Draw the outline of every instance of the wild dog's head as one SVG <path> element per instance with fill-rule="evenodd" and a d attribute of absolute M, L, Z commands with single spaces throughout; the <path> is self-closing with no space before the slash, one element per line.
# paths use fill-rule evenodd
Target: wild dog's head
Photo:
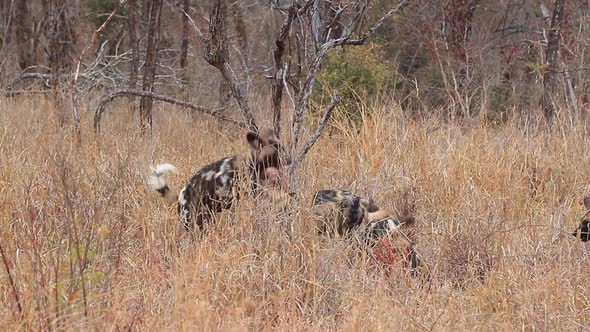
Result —
<path fill-rule="evenodd" d="M 414 247 L 415 245 L 415 218 L 411 216 L 406 216 L 398 218 L 391 217 L 385 210 L 380 210 L 373 213 L 369 213 L 369 221 L 366 230 L 366 240 L 374 255 L 378 262 L 384 266 L 390 266 L 394 265 L 398 262 L 402 262 L 405 266 L 409 268 L 414 276 L 421 264 Z"/>
<path fill-rule="evenodd" d="M 411 216 L 406 216 L 399 218 L 394 218 L 388 215 L 387 215 L 382 219 L 373 219 L 369 216 L 369 221 L 366 229 L 367 233 L 367 240 L 374 243 L 382 238 L 387 237 L 396 241 L 403 245 L 414 245 L 414 232 L 415 218 Z M 386 215 L 384 211 L 382 215 Z"/>
<path fill-rule="evenodd" d="M 281 156 L 283 150 L 279 139 L 274 130 L 270 129 L 265 129 L 257 133 L 253 131 L 247 132 L 247 140 L 250 146 L 251 160 L 251 164 L 254 173 L 253 176 L 255 184 L 270 185 L 278 185 L 282 174 L 283 162 Z"/>
<path fill-rule="evenodd" d="M 584 216 L 583 216 L 579 225 L 574 231 L 572 235 L 577 238 L 579 237 L 582 242 L 586 242 L 590 240 L 590 196 L 586 196 L 583 200 L 583 204 L 586 208 L 586 212 Z"/>

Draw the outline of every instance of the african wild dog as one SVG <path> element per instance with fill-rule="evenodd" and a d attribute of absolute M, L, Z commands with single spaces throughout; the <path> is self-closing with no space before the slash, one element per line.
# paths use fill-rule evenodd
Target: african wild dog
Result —
<path fill-rule="evenodd" d="M 320 234 L 332 235 L 336 233 L 342 237 L 356 231 L 360 231 L 367 247 L 378 253 L 383 250 L 381 245 L 387 241 L 388 256 L 401 255 L 403 259 L 409 266 L 413 272 L 421 265 L 414 247 L 413 232 L 408 232 L 415 223 L 415 219 L 409 215 L 398 219 L 394 218 L 386 211 L 379 208 L 373 200 L 363 198 L 349 191 L 337 190 L 320 190 L 314 196 L 312 207 L 313 213 L 318 216 L 318 226 Z"/>
<path fill-rule="evenodd" d="M 320 234 L 332 235 L 336 233 L 342 236 L 359 227 L 367 218 L 369 213 L 377 213 L 379 209 L 372 200 L 363 199 L 359 196 L 348 191 L 338 190 L 320 190 L 314 196 L 312 206 L 312 211 L 319 217 L 317 226 Z"/>
<path fill-rule="evenodd" d="M 400 258 L 405 262 L 415 276 L 418 269 L 421 269 L 421 262 L 415 248 L 414 232 L 408 229 L 416 223 L 414 217 L 410 216 L 405 216 L 398 219 L 388 217 L 384 220 L 370 221 L 366 228 L 366 241 L 369 246 L 373 248 L 378 260 L 390 263 Z"/>
<path fill-rule="evenodd" d="M 251 175 L 252 192 L 258 192 L 261 186 L 276 188 L 280 187 L 280 180 L 283 170 L 283 163 L 280 158 L 281 146 L 278 138 L 273 130 L 267 129 L 259 134 L 252 131 L 248 132 L 246 137 L 249 144 L 251 153 L 249 158 L 242 158 L 238 156 L 227 157 L 207 165 L 196 172 L 177 196 L 177 208 L 182 224 L 187 231 L 191 229 L 194 220 L 200 230 L 210 219 L 212 214 L 230 208 L 235 198 L 239 199 L 237 186 L 239 176 Z M 176 167 L 166 163 L 157 166 L 150 177 L 148 183 L 151 189 L 159 192 L 161 196 L 170 201 L 175 201 L 175 195 L 167 185 L 164 176 L 169 173 L 176 173 Z"/>
<path fill-rule="evenodd" d="M 586 212 L 584 216 L 583 216 L 579 225 L 572 233 L 573 236 L 577 238 L 579 237 L 582 242 L 588 242 L 590 239 L 590 196 L 588 196 L 583 198 L 583 204 L 586 208 Z"/>

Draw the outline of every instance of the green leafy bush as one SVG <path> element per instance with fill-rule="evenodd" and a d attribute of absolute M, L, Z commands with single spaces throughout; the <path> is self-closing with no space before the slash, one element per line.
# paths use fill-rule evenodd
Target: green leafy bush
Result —
<path fill-rule="evenodd" d="M 360 124 L 361 118 L 359 104 L 363 104 L 366 100 L 377 96 L 382 93 L 386 93 L 392 89 L 397 81 L 397 74 L 391 63 L 380 56 L 380 46 L 371 43 L 363 46 L 343 48 L 334 51 L 328 55 L 318 76 L 314 97 L 314 101 L 323 104 L 329 103 L 333 91 L 337 91 L 342 98 L 338 112 L 344 112 L 348 119 L 355 125 Z"/>

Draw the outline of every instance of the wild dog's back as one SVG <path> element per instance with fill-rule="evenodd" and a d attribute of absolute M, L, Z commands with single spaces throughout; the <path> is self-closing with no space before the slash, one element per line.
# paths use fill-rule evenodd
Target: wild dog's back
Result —
<path fill-rule="evenodd" d="M 320 234 L 331 234 L 336 232 L 342 236 L 362 224 L 367 212 L 368 201 L 364 200 L 359 196 L 348 191 L 336 189 L 329 189 L 316 192 L 312 204 L 312 211 L 319 217 L 318 226 Z M 334 223 L 331 226 L 331 221 Z"/>
<path fill-rule="evenodd" d="M 236 175 L 240 173 L 249 174 L 252 181 L 252 190 L 257 191 L 260 187 L 269 186 L 276 191 L 280 189 L 281 175 L 284 168 L 279 153 L 282 149 L 278 137 L 271 128 L 260 133 L 250 131 L 245 135 L 250 148 L 250 157 L 245 159 L 238 156 L 227 157 L 204 166 L 195 173 L 178 195 L 178 211 L 182 223 L 186 230 L 190 229 L 194 222 L 201 228 L 206 221 L 210 219 L 211 214 L 230 207 L 234 199 L 235 183 Z M 173 200 L 174 195 L 164 180 L 163 174 L 173 169 L 164 165 L 159 172 L 155 171 L 148 184 L 152 188 L 168 199 Z"/>
<path fill-rule="evenodd" d="M 219 212 L 223 209 L 229 208 L 233 202 L 234 196 L 232 190 L 236 176 L 238 173 L 240 160 L 237 156 L 233 156 L 224 158 L 215 162 L 208 164 L 195 173 L 184 188 L 180 192 L 178 200 L 178 211 L 183 225 L 187 230 L 192 227 L 193 219 L 193 214 L 199 227 L 203 227 L 203 218 L 209 216 L 211 212 Z"/>
<path fill-rule="evenodd" d="M 366 246 L 377 258 L 385 264 L 389 264 L 402 259 L 414 274 L 421 264 L 414 247 L 414 232 L 415 218 L 411 216 L 396 218 L 385 210 L 379 208 L 375 202 L 361 197 L 348 191 L 333 189 L 318 191 L 313 198 L 312 211 L 320 217 L 320 234 L 324 234 L 331 221 L 335 224 L 335 230 L 341 235 L 353 229 L 361 229 Z"/>

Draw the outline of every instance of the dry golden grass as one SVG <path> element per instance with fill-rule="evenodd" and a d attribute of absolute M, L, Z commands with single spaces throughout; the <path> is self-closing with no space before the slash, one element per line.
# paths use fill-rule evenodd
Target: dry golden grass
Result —
<path fill-rule="evenodd" d="M 292 220 L 257 210 L 254 202 L 244 200 L 232 211 L 221 214 L 211 232 L 199 242 L 185 236 L 173 206 L 168 206 L 143 184 L 150 160 L 175 163 L 182 173 L 170 180 L 178 190 L 197 168 L 224 156 L 247 151 L 242 132 L 235 132 L 201 116 L 194 117 L 168 107 L 156 107 L 154 139 L 141 138 L 122 106 L 105 117 L 99 138 L 91 132 L 92 114 L 83 115 L 83 145 L 76 145 L 69 127 L 60 128 L 56 111 L 46 98 L 30 98 L 0 99 L 0 240 L 8 261 L 0 272 L 0 325 L 6 330 L 22 329 L 109 330 L 419 330 L 586 330 L 590 329 L 589 258 L 583 255 L 582 245 L 570 235 L 584 211 L 578 201 L 590 191 L 590 143 L 581 125 L 571 129 L 561 125 L 550 135 L 530 124 L 526 130 L 516 118 L 500 126 L 461 125 L 433 119 L 407 120 L 398 114 L 374 111 L 358 135 L 334 129 L 317 143 L 300 169 L 301 201 Z M 414 206 L 418 229 L 418 249 L 430 271 L 431 281 L 422 283 L 398 267 L 389 277 L 371 267 L 371 260 L 340 242 L 315 236 L 308 207 L 313 192 L 325 188 L 346 188 L 376 199 L 381 205 L 395 211 Z M 18 294 L 14 294 L 5 266 L 10 270 Z"/>

